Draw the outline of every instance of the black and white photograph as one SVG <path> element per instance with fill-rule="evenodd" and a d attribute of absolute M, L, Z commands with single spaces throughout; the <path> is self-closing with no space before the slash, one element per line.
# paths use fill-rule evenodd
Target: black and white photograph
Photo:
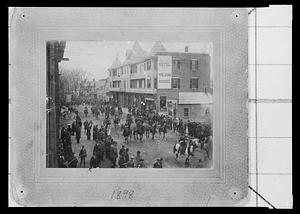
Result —
<path fill-rule="evenodd" d="M 211 168 L 213 161 L 212 151 L 213 145 L 212 117 L 213 111 L 213 86 L 211 65 L 213 48 L 211 43 L 180 43 L 155 41 L 153 42 L 123 41 L 47 41 L 47 142 L 47 167 L 54 168 L 188 168 Z"/>
<path fill-rule="evenodd" d="M 242 8 L 75 8 L 10 8 L 10 16 L 10 123 L 10 201 L 17 206 L 230 206 L 249 202 L 249 184 L 248 121 L 248 91 L 248 49 L 252 51 L 248 42 L 248 9 Z"/>

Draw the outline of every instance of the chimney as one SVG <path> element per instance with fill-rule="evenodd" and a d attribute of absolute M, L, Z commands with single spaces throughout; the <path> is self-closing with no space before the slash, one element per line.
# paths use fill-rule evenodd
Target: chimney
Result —
<path fill-rule="evenodd" d="M 188 46 L 185 46 L 185 51 L 187 54 L 188 50 Z"/>

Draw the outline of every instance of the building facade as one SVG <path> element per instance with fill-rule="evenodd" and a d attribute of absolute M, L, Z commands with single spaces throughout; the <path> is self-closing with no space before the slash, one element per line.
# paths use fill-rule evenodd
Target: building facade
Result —
<path fill-rule="evenodd" d="M 97 94 L 97 98 L 98 100 L 107 101 L 109 100 L 107 94 L 108 90 L 109 91 L 108 81 L 107 77 L 106 79 L 101 79 L 96 82 L 96 89 L 95 89 Z"/>
<path fill-rule="evenodd" d="M 136 41 L 132 50 L 128 51 L 124 62 L 122 65 L 117 58 L 108 70 L 109 72 L 110 91 L 115 99 L 121 106 L 126 107 L 133 104 L 139 107 L 143 107 L 156 110 L 160 114 L 167 114 L 175 118 L 182 118 L 183 120 L 200 121 L 206 120 L 208 115 L 212 113 L 212 90 L 210 76 L 210 55 L 199 53 L 189 53 L 187 47 L 181 52 L 168 52 L 163 46 L 161 42 L 156 42 L 148 55 L 143 51 Z"/>
<path fill-rule="evenodd" d="M 57 143 L 59 139 L 60 109 L 60 92 L 59 69 L 59 64 L 63 59 L 64 51 L 66 43 L 65 41 L 48 41 L 46 44 L 46 49 L 47 63 L 46 72 L 47 76 L 46 87 L 47 102 L 46 107 L 47 107 L 46 122 L 46 154 L 46 167 L 54 168 L 57 167 L 57 155 L 56 157 L 57 149 Z"/>

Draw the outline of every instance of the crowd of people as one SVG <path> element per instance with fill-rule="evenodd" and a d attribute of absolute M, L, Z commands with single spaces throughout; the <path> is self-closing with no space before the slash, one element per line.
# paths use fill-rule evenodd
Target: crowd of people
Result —
<path fill-rule="evenodd" d="M 82 122 L 78 112 L 74 106 L 69 106 L 69 111 L 75 114 L 75 118 L 73 122 L 65 127 L 61 128 L 58 156 L 58 167 L 77 167 L 79 162 L 75 156 L 72 147 L 71 136 L 75 136 L 77 144 L 80 144 L 82 126 L 88 141 L 93 141 L 95 142 L 89 168 L 94 168 L 101 167 L 105 159 L 110 161 L 112 168 L 118 167 L 123 168 L 145 168 L 144 160 L 141 155 L 139 150 L 134 158 L 134 156 L 129 157 L 129 148 L 125 148 L 125 145 L 130 143 L 133 139 L 142 142 L 144 137 L 154 140 L 157 133 L 162 139 L 166 140 L 166 133 L 169 131 L 178 132 L 180 143 L 186 144 L 191 139 L 196 138 L 204 144 L 212 134 L 212 130 L 210 124 L 189 121 L 185 122 L 181 119 L 175 119 L 167 115 L 160 115 L 153 110 L 138 107 L 133 105 L 128 107 L 128 113 L 124 124 L 120 124 L 123 113 L 121 108 L 118 104 L 109 102 L 93 103 L 92 101 L 90 109 L 85 107 L 83 112 L 86 118 L 90 112 L 97 120 L 100 113 L 104 118 L 103 123 L 100 127 L 91 120 Z M 117 151 L 117 143 L 110 134 L 112 122 L 115 128 L 120 127 L 125 143 L 119 151 Z M 83 145 L 78 155 L 80 159 L 79 167 L 85 167 L 85 160 L 87 157 L 87 152 Z M 163 158 L 158 158 L 153 165 L 154 168 L 162 168 L 162 164 Z M 181 136 L 189 136 L 189 138 L 184 138 Z"/>

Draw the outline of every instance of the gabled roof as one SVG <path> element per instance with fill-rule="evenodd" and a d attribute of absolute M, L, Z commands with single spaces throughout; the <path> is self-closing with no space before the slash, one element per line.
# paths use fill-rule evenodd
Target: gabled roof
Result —
<path fill-rule="evenodd" d="M 152 56 L 159 52 L 166 52 L 166 50 L 162 43 L 160 41 L 156 41 L 149 53 L 149 56 Z"/>
<path fill-rule="evenodd" d="M 139 43 L 136 40 L 135 42 L 132 49 L 126 51 L 126 58 L 124 62 L 123 61 L 123 65 L 125 65 L 138 62 L 143 60 L 143 59 L 147 57 L 147 52 L 143 50 Z"/>
<path fill-rule="evenodd" d="M 118 57 L 116 57 L 110 68 L 111 69 L 113 69 L 121 66 L 122 64 L 120 60 L 119 61 Z"/>

